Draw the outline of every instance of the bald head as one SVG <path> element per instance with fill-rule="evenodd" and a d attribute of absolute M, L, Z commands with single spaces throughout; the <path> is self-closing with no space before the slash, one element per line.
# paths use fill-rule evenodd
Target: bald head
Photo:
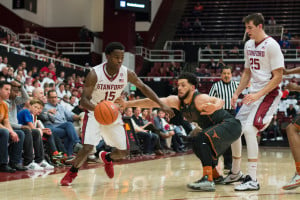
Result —
<path fill-rule="evenodd" d="M 44 103 L 48 102 L 47 101 L 47 99 L 45 95 L 44 96 L 44 92 L 43 88 L 39 87 L 37 88 L 35 88 L 32 93 L 33 98 L 36 99 L 40 100 Z"/>
<path fill-rule="evenodd" d="M 44 90 L 40 87 L 36 88 L 35 88 L 32 93 L 32 95 L 33 97 L 38 99 L 42 96 L 44 96 Z"/>

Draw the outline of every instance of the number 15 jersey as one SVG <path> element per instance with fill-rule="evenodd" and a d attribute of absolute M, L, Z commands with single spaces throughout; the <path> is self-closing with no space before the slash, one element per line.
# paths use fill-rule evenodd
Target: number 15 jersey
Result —
<path fill-rule="evenodd" d="M 96 105 L 97 104 L 102 100 L 105 100 L 113 102 L 119 97 L 126 86 L 128 81 L 127 73 L 127 69 L 123 64 L 120 68 L 119 72 L 112 77 L 109 76 L 106 70 L 107 63 L 106 62 L 101 64 L 94 67 L 95 72 L 97 76 L 97 82 L 92 93 L 92 95 L 91 102 Z"/>
<path fill-rule="evenodd" d="M 244 51 L 245 59 L 245 68 L 250 68 L 251 72 L 251 85 L 249 89 L 251 93 L 259 91 L 265 87 L 272 78 L 272 71 L 276 69 L 284 67 L 284 58 L 279 45 L 276 40 L 271 37 L 266 37 L 259 43 L 257 45 L 253 39 L 247 41 L 245 45 Z"/>

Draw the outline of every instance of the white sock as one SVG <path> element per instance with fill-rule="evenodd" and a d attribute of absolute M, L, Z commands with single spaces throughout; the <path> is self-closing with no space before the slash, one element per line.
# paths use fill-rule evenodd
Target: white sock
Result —
<path fill-rule="evenodd" d="M 233 157 L 232 168 L 231 170 L 233 174 L 235 174 L 239 173 L 240 170 L 241 158 L 237 159 L 234 159 Z"/>
<path fill-rule="evenodd" d="M 252 180 L 256 181 L 257 179 L 257 174 L 256 176 L 257 168 L 257 162 L 248 162 L 248 173 L 252 179 Z"/>

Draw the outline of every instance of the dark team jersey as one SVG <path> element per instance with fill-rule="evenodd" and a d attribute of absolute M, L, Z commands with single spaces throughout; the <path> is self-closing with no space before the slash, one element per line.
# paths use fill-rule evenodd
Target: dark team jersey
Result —
<path fill-rule="evenodd" d="M 190 104 L 184 104 L 184 102 L 182 100 L 180 103 L 180 110 L 183 116 L 190 122 L 195 122 L 203 129 L 213 126 L 213 125 L 221 123 L 224 119 L 235 118 L 230 113 L 222 109 L 215 111 L 213 114 L 209 115 L 201 115 L 201 112 L 196 109 L 195 102 L 195 97 L 200 94 L 199 92 L 195 92 L 193 96 L 192 101 Z"/>

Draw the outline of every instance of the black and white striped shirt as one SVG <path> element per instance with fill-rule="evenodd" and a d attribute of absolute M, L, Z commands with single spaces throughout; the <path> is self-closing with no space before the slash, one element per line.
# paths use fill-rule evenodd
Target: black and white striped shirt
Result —
<path fill-rule="evenodd" d="M 224 103 L 223 109 L 227 110 L 231 110 L 233 109 L 231 105 L 231 99 L 234 93 L 238 86 L 238 82 L 234 81 L 230 81 L 229 83 L 226 83 L 221 80 L 221 81 L 214 83 L 209 93 L 209 96 L 211 96 L 219 98 L 223 100 L 224 100 L 225 104 Z"/>

